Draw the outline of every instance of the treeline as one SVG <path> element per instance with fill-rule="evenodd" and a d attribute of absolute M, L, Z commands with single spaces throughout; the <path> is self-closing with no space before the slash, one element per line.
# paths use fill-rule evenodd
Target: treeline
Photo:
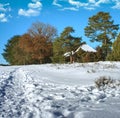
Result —
<path fill-rule="evenodd" d="M 8 63 L 12 65 L 40 64 L 47 63 L 63 63 L 75 61 L 76 62 L 89 62 L 111 60 L 120 61 L 120 34 L 118 35 L 119 24 L 115 25 L 113 20 L 109 13 L 103 12 L 98 12 L 97 14 L 89 18 L 88 22 L 88 26 L 85 27 L 85 35 L 89 38 L 90 38 L 91 42 L 99 42 L 100 45 L 96 47 L 97 52 L 96 53 L 90 52 L 86 52 L 81 49 L 73 55 L 71 56 L 66 57 L 63 55 L 67 52 L 74 52 L 77 48 L 85 43 L 82 39 L 82 37 L 76 37 L 71 34 L 75 32 L 73 28 L 69 26 L 65 28 L 64 29 L 58 37 L 57 33 L 57 29 L 49 24 L 45 24 L 40 22 L 33 23 L 32 25 L 26 33 L 22 35 L 17 35 L 12 37 L 7 43 L 4 50 L 3 56 Z"/>
<path fill-rule="evenodd" d="M 50 59 L 53 54 L 53 45 L 52 40 L 55 38 L 56 34 L 56 30 L 53 26 L 46 24 L 38 22 L 36 23 L 34 23 L 28 31 L 28 32 L 24 34 L 21 36 L 18 35 L 14 36 L 10 39 L 5 47 L 5 49 L 3 55 L 7 62 L 8 62 L 12 65 L 31 64 L 35 63 L 36 64 L 40 63 L 39 64 L 51 62 L 51 59 Z"/>

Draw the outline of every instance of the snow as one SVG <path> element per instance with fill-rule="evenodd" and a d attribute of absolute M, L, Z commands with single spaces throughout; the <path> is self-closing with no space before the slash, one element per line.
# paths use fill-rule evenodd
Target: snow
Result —
<path fill-rule="evenodd" d="M 68 56 L 73 55 L 81 49 L 86 52 L 95 52 L 97 51 L 88 45 L 86 44 L 81 45 L 83 46 L 78 47 L 76 51 L 75 52 L 73 51 L 64 53 L 65 58 L 66 57 L 70 57 Z"/>
<path fill-rule="evenodd" d="M 66 57 L 69 57 L 71 54 L 71 52 L 68 52 L 64 53 L 65 58 Z"/>
<path fill-rule="evenodd" d="M 88 45 L 86 44 L 82 44 L 84 45 L 80 46 L 81 49 L 87 52 L 95 52 L 97 51 Z"/>
<path fill-rule="evenodd" d="M 109 87 L 103 90 L 96 88 L 95 84 L 95 80 L 99 79 L 101 76 L 105 76 L 107 78 L 111 78 L 117 82 L 119 82 L 120 78 L 120 62 L 96 62 L 94 63 L 85 63 L 63 64 L 49 64 L 39 65 L 17 66 L 0 66 L 0 118 L 119 118 L 120 110 L 119 111 L 120 105 L 120 86 Z"/>

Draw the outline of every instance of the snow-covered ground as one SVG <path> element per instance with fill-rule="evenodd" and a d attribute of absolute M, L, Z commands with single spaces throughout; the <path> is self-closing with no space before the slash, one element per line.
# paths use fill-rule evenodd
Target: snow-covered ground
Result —
<path fill-rule="evenodd" d="M 39 65 L 17 66 L 0 66 L 0 118 L 120 118 L 120 86 L 113 87 L 109 87 L 104 90 L 100 90 L 95 87 L 95 80 L 96 80 L 103 76 L 109 78 L 116 80 L 120 80 L 120 62 L 97 62 L 95 63 L 87 63 L 81 64 L 83 63 L 65 64 L 51 64 Z"/>

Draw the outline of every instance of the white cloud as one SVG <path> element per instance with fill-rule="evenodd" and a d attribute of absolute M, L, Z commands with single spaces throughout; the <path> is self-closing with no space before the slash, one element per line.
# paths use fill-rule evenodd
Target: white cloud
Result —
<path fill-rule="evenodd" d="M 6 15 L 3 13 L 1 13 L 0 16 L 0 22 L 7 22 L 8 21 Z"/>
<path fill-rule="evenodd" d="M 34 9 L 41 9 L 42 8 L 42 4 L 39 2 L 35 2 L 37 3 L 29 3 L 28 6 L 29 8 Z"/>
<path fill-rule="evenodd" d="M 2 12 L 6 12 L 6 9 L 2 6 L 4 5 L 0 4 L 0 11 Z"/>
<path fill-rule="evenodd" d="M 7 22 L 9 20 L 7 19 L 11 17 L 9 17 L 10 14 L 9 13 L 11 10 L 10 4 L 9 3 L 5 4 L 1 4 L 0 2 L 0 22 Z"/>
<path fill-rule="evenodd" d="M 87 6 L 84 6 L 85 9 L 90 10 L 95 10 L 98 6 L 99 8 L 101 4 L 107 4 L 105 5 L 109 4 L 110 1 L 108 0 L 99 0 L 97 1 L 93 0 L 89 0 L 89 2 Z"/>
<path fill-rule="evenodd" d="M 0 12 L 7 12 L 11 11 L 11 8 L 9 3 L 5 4 L 1 4 L 0 2 Z"/>
<path fill-rule="evenodd" d="M 8 22 L 8 19 L 7 18 L 3 18 L 2 20 L 1 18 L 1 22 Z"/>
<path fill-rule="evenodd" d="M 61 10 L 72 10 L 76 11 L 80 8 L 83 8 L 89 10 L 93 10 L 97 8 L 98 7 L 102 6 L 104 4 L 105 5 L 109 5 L 110 3 L 110 6 L 113 5 L 112 8 L 116 9 L 120 9 L 120 0 L 88 0 L 88 2 L 82 2 L 81 0 L 53 0 L 53 5 L 57 5 L 55 6 L 61 7 Z M 65 3 L 65 2 L 68 3 L 69 3 L 69 7 L 64 4 L 62 4 L 62 1 Z M 58 3 L 61 2 L 61 4 Z"/>
<path fill-rule="evenodd" d="M 94 7 L 97 7 L 101 4 L 105 4 L 109 2 L 109 0 L 98 0 L 97 2 L 94 0 L 88 0 L 88 2 L 81 2 L 72 0 L 68 0 L 68 1 L 71 5 L 75 5 L 77 8 L 82 7 L 86 9 L 92 10 L 96 8 Z"/>
<path fill-rule="evenodd" d="M 89 3 L 95 3 L 95 0 L 89 0 Z"/>
<path fill-rule="evenodd" d="M 120 9 L 120 1 L 118 0 L 112 0 L 115 2 L 115 6 L 111 7 L 114 9 Z"/>
<path fill-rule="evenodd" d="M 0 19 L 4 18 L 5 16 L 5 14 L 1 13 L 0 15 Z"/>
<path fill-rule="evenodd" d="M 62 7 L 61 10 L 67 10 L 78 11 L 78 8 L 83 7 L 84 5 L 84 7 L 88 5 L 88 3 L 82 3 L 78 1 L 71 0 L 67 0 L 68 2 L 72 7 L 68 7 L 64 6 L 64 7 L 62 5 L 57 3 L 60 1 L 66 1 L 64 0 L 54 0 L 53 3 L 53 5 L 55 5 L 59 7 Z"/>
<path fill-rule="evenodd" d="M 53 5 L 60 7 L 62 7 L 62 5 L 60 4 L 58 4 L 58 0 L 54 0 L 53 3 Z"/>
<path fill-rule="evenodd" d="M 38 0 L 32 0 L 33 3 L 29 3 L 28 5 L 28 9 L 26 10 L 21 8 L 20 10 L 19 8 L 18 15 L 30 17 L 31 16 L 38 16 L 40 13 L 41 8 L 42 10 L 42 3 Z"/>
<path fill-rule="evenodd" d="M 70 0 L 67 1 L 72 5 L 74 5 L 78 8 L 82 6 L 87 6 L 89 4 L 87 3 L 82 3 L 78 1 Z"/>
<path fill-rule="evenodd" d="M 95 10 L 95 7 L 85 7 L 85 9 L 90 10 Z"/>
<path fill-rule="evenodd" d="M 100 6 L 100 4 L 105 4 L 109 3 L 109 0 L 100 0 L 96 2 L 95 1 L 95 6 Z"/>
<path fill-rule="evenodd" d="M 31 16 L 38 16 L 39 15 L 39 11 L 32 9 L 25 10 L 23 9 L 19 9 L 19 10 L 18 14 L 24 16 L 30 17 Z"/>
<path fill-rule="evenodd" d="M 78 11 L 78 9 L 73 7 L 67 7 L 62 9 L 60 9 L 64 11 L 65 10 L 77 11 Z"/>

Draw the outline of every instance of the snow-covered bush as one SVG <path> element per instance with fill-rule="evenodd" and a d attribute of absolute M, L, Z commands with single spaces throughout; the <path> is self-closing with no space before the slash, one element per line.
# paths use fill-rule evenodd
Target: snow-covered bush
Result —
<path fill-rule="evenodd" d="M 98 89 L 105 89 L 107 87 L 115 87 L 115 81 L 113 80 L 109 77 L 101 76 L 103 77 L 101 77 L 95 81 L 95 84 Z"/>

